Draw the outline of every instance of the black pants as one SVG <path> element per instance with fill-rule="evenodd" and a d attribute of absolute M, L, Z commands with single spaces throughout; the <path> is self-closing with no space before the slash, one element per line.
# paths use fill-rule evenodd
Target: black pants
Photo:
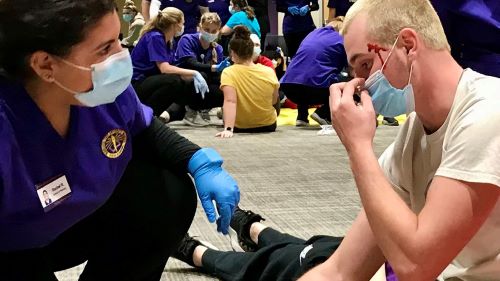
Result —
<path fill-rule="evenodd" d="M 309 29 L 311 30 L 297 32 L 287 33 L 284 34 L 284 37 L 286 44 L 288 52 L 288 57 L 293 58 L 297 52 L 301 43 L 304 39 L 310 32 L 314 30 L 315 29 Z"/>
<path fill-rule="evenodd" d="M 234 132 L 237 133 L 259 133 L 272 132 L 276 131 L 277 125 L 276 121 L 275 123 L 271 124 L 271 125 L 259 127 L 251 128 L 234 128 Z"/>
<path fill-rule="evenodd" d="M 176 104 L 180 105 L 183 111 L 186 104 L 194 109 L 199 110 L 222 106 L 224 98 L 223 94 L 219 88 L 220 83 L 220 79 L 213 78 L 215 82 L 212 82 L 207 76 L 202 74 L 205 78 L 209 86 L 209 92 L 205 94 L 204 100 L 200 94 L 195 92 L 193 81 L 185 81 L 181 79 L 179 75 L 165 74 L 159 74 L 147 78 L 143 81 L 132 83 L 135 89 L 141 102 L 151 107 L 155 115 L 159 116 L 162 112 L 166 110 L 171 113 L 171 120 L 177 120 L 172 117 L 177 114 L 168 108 L 172 105 Z M 182 117 L 185 116 L 182 111 Z"/>
<path fill-rule="evenodd" d="M 320 263 L 324 262 L 337 248 L 340 244 L 342 238 L 326 236 L 317 236 L 313 237 L 307 241 L 290 235 L 281 233 L 271 228 L 266 228 L 259 234 L 258 249 L 256 252 L 225 252 L 208 249 L 203 255 L 202 260 L 203 268 L 210 274 L 223 280 L 238 281 L 248 281 L 267 280 L 271 281 L 290 280 L 295 280 L 310 269 Z M 308 246 L 312 249 L 307 250 Z"/>
<path fill-rule="evenodd" d="M 79 222 L 65 232 L 49 245 L 39 249 L 5 253 L 0 253 L 0 281 L 20 280 L 33 281 L 57 280 L 53 272 L 69 268 L 88 260 L 88 262 L 79 280 L 119 280 L 148 281 L 159 280 L 169 257 L 190 226 L 196 209 L 196 193 L 192 182 L 187 174 L 177 174 L 168 170 L 161 170 L 149 160 L 134 156 L 115 191 L 107 202 L 93 214 Z"/>
<path fill-rule="evenodd" d="M 330 93 L 328 88 L 316 88 L 298 84 L 282 83 L 279 90 L 282 90 L 288 99 L 297 104 L 298 111 L 298 115 L 297 120 L 308 121 L 308 109 L 310 105 L 323 105 L 315 111 L 320 117 L 327 120 L 331 120 L 331 117 L 329 105 L 329 97 Z"/>

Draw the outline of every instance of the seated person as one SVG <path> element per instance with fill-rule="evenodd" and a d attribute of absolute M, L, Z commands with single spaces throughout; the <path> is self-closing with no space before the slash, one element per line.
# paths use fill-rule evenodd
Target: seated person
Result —
<path fill-rule="evenodd" d="M 250 38 L 254 44 L 253 62 L 256 64 L 259 64 L 270 67 L 274 70 L 275 68 L 273 62 L 267 57 L 261 54 L 262 51 L 261 46 L 261 41 L 257 35 L 256 34 L 252 34 L 251 33 Z"/>
<path fill-rule="evenodd" d="M 183 35 L 179 41 L 175 55 L 176 62 L 179 67 L 199 71 L 207 81 L 209 91 L 201 98 L 193 102 L 185 102 L 184 105 L 189 105 L 187 115 L 182 106 L 172 107 L 168 110 L 173 120 L 180 120 L 184 117 L 184 121 L 187 125 L 198 126 L 205 126 L 210 124 L 200 117 L 197 111 L 199 110 L 222 106 L 223 100 L 223 95 L 219 88 L 220 84 L 220 72 L 230 65 L 229 60 L 224 60 L 222 47 L 216 43 L 221 25 L 220 17 L 215 13 L 205 13 L 201 18 L 199 26 L 200 33 L 188 34 Z"/>
<path fill-rule="evenodd" d="M 195 90 L 201 94 L 207 91 L 208 86 L 205 80 L 199 72 L 194 70 L 181 68 L 174 65 L 174 55 L 176 47 L 176 43 L 174 37 L 182 34 L 184 26 L 184 17 L 182 11 L 173 7 L 169 7 L 159 12 L 157 16 L 144 27 L 141 38 L 132 52 L 133 74 L 132 83 L 141 101 L 152 108 L 155 115 L 158 116 L 174 102 L 183 96 L 194 94 Z M 162 115 L 167 122 L 170 119 L 168 115 Z"/>
<path fill-rule="evenodd" d="M 122 17 L 124 21 L 128 23 L 129 27 L 128 28 L 128 33 L 126 37 L 122 39 L 121 44 L 127 48 L 131 49 L 136 45 L 142 29 L 145 23 L 144 19 L 132 0 L 127 0 L 124 6 L 122 11 L 123 15 Z"/>
<path fill-rule="evenodd" d="M 255 15 L 253 8 L 249 6 L 247 0 L 231 0 L 229 9 L 232 15 L 226 24 L 221 30 L 221 35 L 228 35 L 232 34 L 234 27 L 240 25 L 244 25 L 249 29 L 252 34 L 256 34 L 260 39 L 261 37 L 260 26 Z"/>
<path fill-rule="evenodd" d="M 281 89 L 289 100 L 297 104 L 298 108 L 298 113 L 296 126 L 306 126 L 309 124 L 308 119 L 308 109 L 310 105 L 322 105 L 310 117 L 321 125 L 326 125 L 330 123 L 329 92 L 330 85 L 339 81 L 339 74 L 347 65 L 347 60 L 342 38 L 338 32 L 339 28 L 338 21 L 333 21 L 323 28 L 319 28 L 310 33 L 303 41 L 281 80 Z"/>
<path fill-rule="evenodd" d="M 340 245 L 342 238 L 322 235 L 314 236 L 307 241 L 278 231 L 260 223 L 263 219 L 260 215 L 248 210 L 243 210 L 237 207 L 231 220 L 230 227 L 236 231 L 239 244 L 247 252 L 220 251 L 207 247 L 208 243 L 201 242 L 191 237 L 187 233 L 178 247 L 177 251 L 172 254 L 173 257 L 195 267 L 202 268 L 206 273 L 221 279 L 231 281 L 245 281 L 264 280 L 283 281 L 296 280 L 310 269 L 327 260 Z M 385 280 L 382 273 L 382 280 Z"/>
<path fill-rule="evenodd" d="M 221 88 L 224 94 L 223 114 L 224 126 L 224 131 L 217 133 L 216 137 L 229 138 L 233 136 L 233 130 L 236 132 L 272 132 L 276 130 L 276 122 L 277 116 L 273 105 L 277 103 L 279 84 L 275 73 L 271 68 L 258 64 L 253 63 L 254 44 L 250 38 L 250 31 L 244 26 L 237 26 L 234 30 L 234 34 L 229 44 L 230 52 L 234 64 L 223 71 L 221 81 Z"/>

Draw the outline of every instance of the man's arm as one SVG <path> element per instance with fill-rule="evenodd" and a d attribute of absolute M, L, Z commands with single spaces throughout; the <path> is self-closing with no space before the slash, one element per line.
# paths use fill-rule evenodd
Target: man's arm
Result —
<path fill-rule="evenodd" d="M 150 18 L 150 13 L 151 1 L 146 0 L 142 0 L 141 6 L 142 12 L 142 14 L 146 23 L 149 22 Z"/>
<path fill-rule="evenodd" d="M 422 280 L 434 280 L 459 253 L 479 229 L 490 213 L 497 202 L 500 192 L 499 188 L 490 184 L 468 183 L 442 177 L 435 177 L 430 186 L 424 208 L 419 214 L 415 214 L 397 194 L 387 180 L 379 165 L 371 147 L 350 152 L 351 165 L 358 189 L 372 229 L 379 245 L 401 281 L 412 280 L 417 276 Z"/>
<path fill-rule="evenodd" d="M 343 240 L 339 247 L 327 261 L 319 265 L 304 275 L 299 281 L 325 281 L 330 280 L 341 281 L 345 280 L 352 281 L 365 281 L 370 279 L 384 263 L 385 259 L 379 247 L 378 246 L 367 219 L 365 211 L 361 211 Z"/>

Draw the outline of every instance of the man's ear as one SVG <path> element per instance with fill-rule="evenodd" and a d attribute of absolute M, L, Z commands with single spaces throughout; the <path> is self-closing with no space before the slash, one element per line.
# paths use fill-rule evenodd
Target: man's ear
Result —
<path fill-rule="evenodd" d="M 400 33 L 401 43 L 406 50 L 407 54 L 410 59 L 415 59 L 416 55 L 419 50 L 420 44 L 418 34 L 413 29 L 409 28 L 404 28 Z"/>
<path fill-rule="evenodd" d="M 51 83 L 54 81 L 53 72 L 54 61 L 53 57 L 46 52 L 42 51 L 38 51 L 33 53 L 29 59 L 29 64 L 33 72 L 44 81 Z"/>

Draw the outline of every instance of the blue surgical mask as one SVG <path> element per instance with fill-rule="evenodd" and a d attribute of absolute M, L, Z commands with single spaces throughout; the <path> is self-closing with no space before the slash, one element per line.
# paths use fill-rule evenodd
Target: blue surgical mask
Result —
<path fill-rule="evenodd" d="M 235 14 L 236 12 L 233 8 L 233 6 L 229 6 L 228 9 L 231 14 Z"/>
<path fill-rule="evenodd" d="M 132 63 L 129 51 L 126 49 L 111 56 L 101 63 L 91 65 L 90 68 L 77 65 L 63 59 L 63 62 L 73 67 L 86 71 L 90 71 L 92 75 L 93 89 L 87 92 L 81 93 L 70 89 L 56 80 L 54 82 L 56 85 L 70 93 L 74 94 L 76 99 L 83 105 L 89 107 L 94 107 L 106 104 L 113 103 L 120 94 L 125 91 L 130 84 L 133 72 Z"/>
<path fill-rule="evenodd" d="M 179 31 L 175 33 L 175 37 L 177 37 L 181 36 L 184 32 L 185 28 L 184 25 L 183 25 L 180 31 Z"/>
<path fill-rule="evenodd" d="M 396 45 L 398 38 L 392 47 L 386 60 L 381 69 L 373 73 L 365 82 L 365 87 L 368 91 L 370 93 L 375 111 L 385 117 L 393 117 L 414 111 L 414 98 L 412 85 L 410 83 L 413 64 L 410 68 L 409 80 L 407 85 L 402 89 L 398 89 L 393 87 L 382 72 Z"/>
<path fill-rule="evenodd" d="M 123 20 L 126 22 L 131 22 L 134 18 L 135 17 L 131 14 L 123 14 Z"/>
<path fill-rule="evenodd" d="M 207 42 L 211 43 L 217 40 L 218 38 L 218 33 L 213 34 L 211 33 L 205 32 L 207 31 L 202 31 L 201 34 L 201 39 L 202 39 Z"/>

